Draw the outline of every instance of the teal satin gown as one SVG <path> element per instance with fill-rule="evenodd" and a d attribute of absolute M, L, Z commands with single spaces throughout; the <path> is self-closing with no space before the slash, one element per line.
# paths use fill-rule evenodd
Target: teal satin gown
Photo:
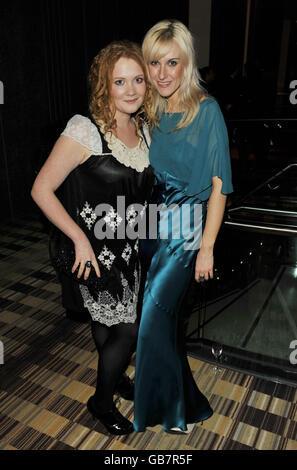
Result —
<path fill-rule="evenodd" d="M 185 233 L 176 234 L 176 227 L 181 223 L 179 210 L 172 213 L 167 236 L 163 236 L 162 211 L 156 247 L 147 276 L 136 354 L 134 425 L 135 431 L 144 431 L 146 427 L 161 424 L 166 431 L 176 427 L 186 431 L 188 424 L 205 420 L 212 415 L 213 411 L 206 397 L 201 393 L 194 380 L 188 363 L 184 339 L 184 329 L 180 309 L 183 298 L 193 276 L 198 247 L 194 237 L 192 245 Z M 206 209 L 206 202 L 211 195 L 212 177 L 217 176 L 222 180 L 222 194 L 233 192 L 228 137 L 223 116 L 215 99 L 209 97 L 200 103 L 200 109 L 192 123 L 186 127 L 178 130 L 174 129 L 181 117 L 181 113 L 163 114 L 159 123 L 159 128 L 154 128 L 149 156 L 160 190 L 160 201 L 168 207 L 174 203 L 179 208 L 187 207 L 189 211 L 183 220 L 188 228 L 198 227 L 200 236 Z"/>
<path fill-rule="evenodd" d="M 180 314 L 181 303 L 194 272 L 194 268 L 197 250 L 184 248 L 186 242 L 191 249 L 189 238 L 182 235 L 174 237 L 174 229 L 180 219 L 180 215 L 177 211 L 169 221 L 168 239 L 160 238 L 160 224 L 156 251 L 152 259 L 146 283 L 137 349 L 136 362 L 135 391 L 135 413 L 134 430 L 139 431 L 144 431 L 146 427 L 161 424 L 166 431 L 176 426 L 182 430 L 187 430 L 187 424 L 203 421 L 211 416 L 213 412 L 206 398 L 199 390 L 194 380 L 188 363 L 184 341 L 183 319 Z M 198 208 L 197 215 L 195 221 L 197 230 L 197 218 L 200 214 L 199 224 L 202 229 L 202 220 L 205 207 L 197 197 L 188 197 L 185 193 L 185 183 L 165 172 L 155 175 L 161 188 L 162 203 L 168 207 L 174 204 L 179 208 L 187 204 L 189 211 L 185 215 L 184 220 L 190 216 L 190 220 L 180 221 L 184 228 L 189 228 L 194 219 L 194 210 Z M 192 240 L 192 244 L 197 243 L 197 238 Z M 190 231 L 180 230 L 188 235 Z"/>

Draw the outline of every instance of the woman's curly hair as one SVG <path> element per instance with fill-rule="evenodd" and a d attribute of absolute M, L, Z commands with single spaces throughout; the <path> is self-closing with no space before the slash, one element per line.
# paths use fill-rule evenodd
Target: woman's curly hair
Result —
<path fill-rule="evenodd" d="M 125 40 L 112 42 L 98 53 L 93 60 L 89 74 L 88 79 L 91 91 L 89 105 L 90 112 L 95 122 L 99 125 L 103 127 L 103 132 L 105 133 L 116 127 L 115 113 L 116 111 L 114 103 L 110 93 L 112 74 L 115 65 L 118 60 L 123 57 L 135 60 L 142 68 L 146 85 L 146 91 L 143 104 L 137 112 L 135 118 L 138 128 L 141 127 L 143 120 L 150 121 L 150 113 L 152 98 L 152 88 L 149 81 L 145 64 L 142 55 L 141 49 L 139 45 L 131 41 Z"/>

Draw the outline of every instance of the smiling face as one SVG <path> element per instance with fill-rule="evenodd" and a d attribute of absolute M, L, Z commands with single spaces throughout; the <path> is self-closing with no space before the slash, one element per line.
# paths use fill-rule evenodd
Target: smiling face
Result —
<path fill-rule="evenodd" d="M 146 90 L 146 86 L 144 74 L 142 67 L 133 59 L 125 57 L 121 57 L 115 64 L 112 74 L 111 80 L 110 95 L 113 99 L 116 111 L 115 116 L 116 119 L 136 112 L 143 103 Z"/>
<path fill-rule="evenodd" d="M 179 91 L 183 77 L 184 69 L 184 64 L 182 58 L 180 49 L 177 44 L 173 42 L 166 54 L 159 58 L 150 62 L 148 66 L 150 77 L 153 84 L 161 96 L 168 99 L 171 104 L 177 103 Z"/>

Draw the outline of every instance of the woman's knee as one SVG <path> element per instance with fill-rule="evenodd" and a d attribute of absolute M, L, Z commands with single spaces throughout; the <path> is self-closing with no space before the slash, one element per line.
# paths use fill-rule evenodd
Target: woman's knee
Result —
<path fill-rule="evenodd" d="M 123 326 L 118 333 L 119 333 L 121 337 L 124 341 L 129 343 L 132 344 L 137 341 L 138 331 L 139 327 L 137 322 L 133 323 L 128 323 Z"/>

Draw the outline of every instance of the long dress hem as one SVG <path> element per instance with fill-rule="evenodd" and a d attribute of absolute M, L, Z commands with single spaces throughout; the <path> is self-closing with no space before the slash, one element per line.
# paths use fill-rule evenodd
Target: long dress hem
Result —
<path fill-rule="evenodd" d="M 212 97 L 202 101 L 198 114 L 191 124 L 185 128 L 170 132 L 178 123 L 181 117 L 179 113 L 168 114 L 164 113 L 160 121 L 160 128 L 154 128 L 149 155 L 159 190 L 159 202 L 167 208 L 176 207 L 172 212 L 166 238 L 163 237 L 162 216 L 160 216 L 158 243 L 148 272 L 137 346 L 135 380 L 134 423 L 134 431 L 142 432 L 149 426 L 161 424 L 164 430 L 171 430 L 174 426 L 186 431 L 188 424 L 208 419 L 213 413 L 207 398 L 201 393 L 193 377 L 187 358 L 184 334 L 184 324 L 181 312 L 181 303 L 193 276 L 195 259 L 199 248 L 205 218 L 206 202 L 210 195 L 213 176 L 219 176 L 222 180 L 224 193 L 232 192 L 228 136 L 223 118 L 217 104 Z M 191 228 L 197 229 L 198 239 L 193 244 L 186 234 L 191 232 Z M 182 225 L 182 233 L 175 231 Z M 184 220 L 183 209 L 187 209 L 186 216 Z"/>
<path fill-rule="evenodd" d="M 145 432 L 147 427 L 153 427 L 159 425 L 161 425 L 164 431 L 171 431 L 173 427 L 174 428 L 178 428 L 182 430 L 183 431 L 187 431 L 187 425 L 194 424 L 205 421 L 210 418 L 213 414 L 213 410 L 211 409 L 205 413 L 205 415 L 200 416 L 195 419 L 193 418 L 190 422 L 186 423 L 186 425 L 180 423 L 165 424 L 161 423 L 158 421 L 151 422 L 147 422 L 146 426 L 137 426 L 134 422 L 133 424 L 135 433 L 136 432 Z"/>

